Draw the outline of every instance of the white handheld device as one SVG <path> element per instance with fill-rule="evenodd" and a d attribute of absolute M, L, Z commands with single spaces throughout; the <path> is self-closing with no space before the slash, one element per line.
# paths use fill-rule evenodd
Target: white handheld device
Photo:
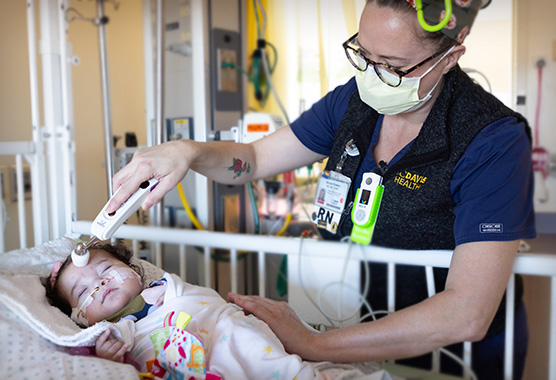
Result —
<path fill-rule="evenodd" d="M 158 180 L 154 179 L 142 182 L 139 189 L 126 200 L 115 212 L 107 213 L 106 209 L 111 200 L 118 192 L 122 188 L 119 188 L 109 201 L 108 201 L 92 223 L 91 230 L 92 239 L 85 244 L 79 243 L 72 252 L 72 258 L 73 264 L 79 267 L 87 265 L 89 258 L 88 248 L 100 241 L 110 239 L 116 231 L 133 213 L 137 211 L 147 196 L 158 184 Z"/>

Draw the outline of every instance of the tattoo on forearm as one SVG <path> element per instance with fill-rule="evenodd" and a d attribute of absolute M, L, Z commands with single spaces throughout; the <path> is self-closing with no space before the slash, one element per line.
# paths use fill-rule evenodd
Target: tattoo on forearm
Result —
<path fill-rule="evenodd" d="M 243 163 L 241 159 L 237 158 L 233 158 L 233 162 L 231 166 L 226 170 L 234 172 L 234 177 L 233 179 L 240 177 L 243 172 L 247 173 L 248 175 L 251 169 L 250 163 L 247 162 Z"/>

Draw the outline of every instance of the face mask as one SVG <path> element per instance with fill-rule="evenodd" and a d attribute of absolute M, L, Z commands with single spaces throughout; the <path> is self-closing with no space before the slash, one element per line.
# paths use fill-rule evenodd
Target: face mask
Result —
<path fill-rule="evenodd" d="M 363 72 L 358 70 L 356 74 L 356 80 L 357 86 L 361 100 L 381 114 L 388 115 L 393 115 L 417 110 L 427 102 L 431 97 L 432 93 L 442 78 L 441 76 L 436 83 L 426 96 L 420 99 L 418 93 L 420 84 L 420 80 L 436 67 L 452 50 L 453 46 L 431 67 L 420 77 L 402 77 L 399 87 L 392 87 L 383 82 L 378 76 L 373 68 L 369 67 Z M 385 72 L 385 75 L 396 76 Z"/>

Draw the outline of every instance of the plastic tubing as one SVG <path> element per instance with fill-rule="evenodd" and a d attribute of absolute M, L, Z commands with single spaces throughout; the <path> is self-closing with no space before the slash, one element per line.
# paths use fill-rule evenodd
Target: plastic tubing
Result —
<path fill-rule="evenodd" d="M 182 183 L 178 183 L 177 186 L 178 191 L 184 208 L 190 219 L 195 227 L 199 230 L 205 230 L 205 228 L 203 227 L 195 216 L 191 209 L 189 205 L 181 184 Z"/>
<path fill-rule="evenodd" d="M 252 182 L 248 182 L 248 189 L 250 197 L 252 208 L 254 220 L 254 232 L 257 236 L 259 233 L 260 227 L 260 223 L 257 206 L 254 193 L 253 188 Z"/>
<path fill-rule="evenodd" d="M 287 230 L 291 222 L 292 218 L 292 212 L 288 213 L 285 219 L 285 221 L 283 225 L 280 230 L 276 233 L 276 236 L 282 236 Z"/>

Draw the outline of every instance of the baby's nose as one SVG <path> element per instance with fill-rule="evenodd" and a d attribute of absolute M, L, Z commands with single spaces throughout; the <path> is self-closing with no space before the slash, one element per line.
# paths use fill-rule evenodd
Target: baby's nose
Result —
<path fill-rule="evenodd" d="M 101 281 L 101 285 L 104 286 L 109 283 L 111 279 L 109 278 L 103 278 Z"/>

